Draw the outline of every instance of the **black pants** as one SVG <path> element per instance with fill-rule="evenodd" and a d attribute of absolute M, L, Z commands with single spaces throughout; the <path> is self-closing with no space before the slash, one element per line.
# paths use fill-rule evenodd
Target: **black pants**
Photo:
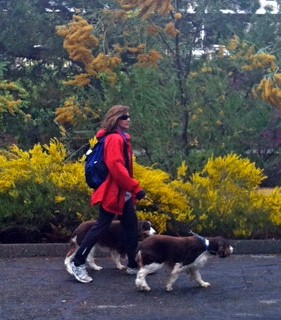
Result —
<path fill-rule="evenodd" d="M 73 261 L 76 266 L 78 266 L 85 263 L 88 255 L 93 247 L 107 230 L 108 230 L 113 219 L 115 215 L 105 210 L 100 205 L 99 215 L 96 221 L 86 235 L 81 244 L 79 249 L 76 254 Z M 138 223 L 136 214 L 132 198 L 125 202 L 122 215 L 119 216 L 119 219 L 124 229 L 125 233 L 125 239 L 126 251 L 128 259 L 128 267 L 133 268 L 137 267 L 135 260 L 136 249 L 138 244 Z"/>

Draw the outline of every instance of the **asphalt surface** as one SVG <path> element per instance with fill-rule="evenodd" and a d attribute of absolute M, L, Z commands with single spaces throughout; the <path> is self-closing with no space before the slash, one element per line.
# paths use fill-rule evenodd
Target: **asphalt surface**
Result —
<path fill-rule="evenodd" d="M 89 273 L 94 279 L 93 283 L 83 284 L 78 282 L 64 270 L 63 257 L 36 257 L 0 258 L 0 320 L 87 320 L 91 319 L 106 320 L 110 319 L 119 320 L 123 319 L 138 320 L 181 320 L 185 319 L 204 320 L 222 319 L 226 320 L 245 319 L 250 320 L 255 319 L 274 320 L 281 319 L 281 254 L 255 255 L 233 255 L 224 259 L 215 257 L 209 260 L 201 272 L 203 280 L 211 283 L 210 288 L 201 288 L 182 274 L 175 284 L 173 292 L 166 292 L 164 288 L 168 274 L 165 268 L 147 277 L 147 282 L 152 287 L 152 292 L 140 292 L 135 289 L 135 277 L 117 269 L 109 257 L 100 257 L 97 262 L 105 268 L 100 271 L 90 271 Z"/>

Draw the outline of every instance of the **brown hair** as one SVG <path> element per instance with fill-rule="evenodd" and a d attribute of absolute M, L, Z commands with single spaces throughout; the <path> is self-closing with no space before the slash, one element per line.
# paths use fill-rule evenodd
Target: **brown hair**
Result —
<path fill-rule="evenodd" d="M 130 108 L 128 106 L 120 105 L 116 105 L 111 108 L 110 108 L 106 114 L 104 119 L 102 122 L 101 126 L 107 133 L 111 133 L 112 132 L 117 128 L 118 118 L 128 113 Z"/>

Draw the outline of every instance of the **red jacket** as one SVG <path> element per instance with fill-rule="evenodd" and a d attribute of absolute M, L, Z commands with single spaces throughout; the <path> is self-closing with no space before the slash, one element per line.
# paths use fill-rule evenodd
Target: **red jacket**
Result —
<path fill-rule="evenodd" d="M 130 141 L 130 137 L 128 133 L 125 133 L 126 138 L 126 142 L 125 141 L 121 133 L 117 132 L 116 133 L 108 134 L 105 139 L 104 146 L 104 160 L 108 168 L 109 173 L 106 179 L 97 190 L 93 191 L 91 198 L 91 205 L 96 205 L 97 203 L 101 203 L 102 207 L 107 211 L 121 216 L 125 200 L 125 195 L 126 191 L 131 192 L 134 203 L 136 193 L 141 190 L 141 188 L 138 181 L 132 178 L 133 176 L 132 155 L 132 151 Z M 129 173 L 125 166 L 124 149 L 124 144 L 127 143 L 127 147 L 129 162 Z M 95 136 L 99 139 L 105 135 L 104 129 L 100 129 Z"/>

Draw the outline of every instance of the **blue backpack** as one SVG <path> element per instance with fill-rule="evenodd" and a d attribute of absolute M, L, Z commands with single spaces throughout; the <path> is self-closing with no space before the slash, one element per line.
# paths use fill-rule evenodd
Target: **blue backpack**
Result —
<path fill-rule="evenodd" d="M 103 137 L 95 144 L 93 148 L 88 150 L 86 154 L 86 157 L 84 169 L 86 182 L 90 188 L 91 188 L 95 190 L 104 182 L 108 174 L 108 169 L 103 159 L 104 147 L 104 143 L 105 137 Z"/>
<path fill-rule="evenodd" d="M 89 149 L 86 153 L 86 157 L 84 169 L 85 177 L 87 185 L 91 188 L 95 190 L 104 182 L 109 172 L 107 167 L 103 159 L 104 149 L 104 141 L 106 136 L 99 139 L 92 149 Z M 124 156 L 127 170 L 129 168 L 129 164 L 128 157 L 126 141 L 124 136 Z"/>

